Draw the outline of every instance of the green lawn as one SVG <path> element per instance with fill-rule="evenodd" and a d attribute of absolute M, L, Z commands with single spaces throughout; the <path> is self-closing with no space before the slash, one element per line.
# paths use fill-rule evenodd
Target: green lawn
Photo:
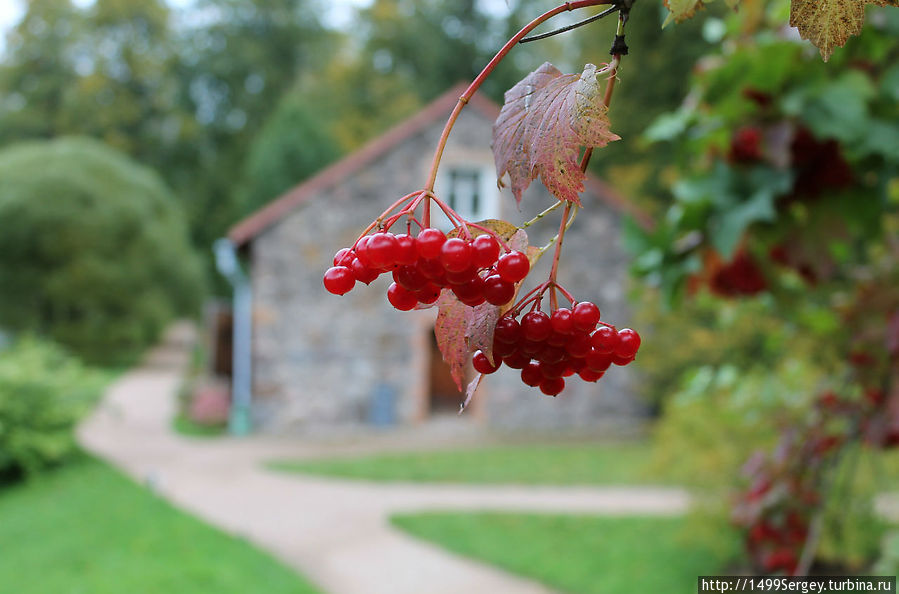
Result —
<path fill-rule="evenodd" d="M 287 568 L 243 541 L 226 535 L 175 509 L 98 461 L 83 457 L 66 466 L 28 483 L 0 490 L 0 582 L 2 591 L 14 591 L 18 594 L 108 594 L 160 594 L 206 592 L 243 594 L 253 592 L 302 594 L 316 591 Z"/>
<path fill-rule="evenodd" d="M 661 473 L 653 469 L 651 445 L 642 443 L 600 443 L 536 444 L 380 455 L 360 458 L 304 461 L 274 461 L 268 466 L 280 470 L 379 481 L 402 481 L 425 482 L 551 484 L 657 484 L 669 482 Z"/>
<path fill-rule="evenodd" d="M 711 543 L 691 536 L 690 520 L 682 518 L 610 517 L 481 513 L 430 513 L 394 516 L 392 523 L 414 536 L 431 541 L 453 551 L 503 568 L 511 572 L 535 579 L 553 588 L 577 594 L 623 594 L 662 592 L 666 594 L 695 594 L 697 576 L 723 572 L 739 551 L 739 541 L 726 525 Z"/>

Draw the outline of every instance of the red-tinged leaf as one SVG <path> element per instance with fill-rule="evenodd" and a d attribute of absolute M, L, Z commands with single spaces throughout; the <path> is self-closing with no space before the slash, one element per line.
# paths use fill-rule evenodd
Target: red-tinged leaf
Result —
<path fill-rule="evenodd" d="M 543 183 L 558 199 L 579 203 L 578 194 L 584 190 L 584 174 L 579 168 L 578 158 L 580 147 L 600 147 L 620 138 L 609 130 L 609 124 L 595 65 L 587 64 L 582 73 L 565 75 L 547 62 L 506 92 L 504 105 L 493 127 L 493 151 L 499 180 L 509 172 L 513 195 L 519 203 L 523 192 L 538 175 Z"/>
<path fill-rule="evenodd" d="M 472 400 L 480 384 L 484 374 L 478 373 L 474 379 L 469 384 L 466 389 L 465 399 L 464 400 L 460 407 L 459 414 L 461 415 L 466 409 Z"/>
<path fill-rule="evenodd" d="M 451 375 L 461 393 L 464 379 L 464 372 L 470 357 L 470 353 L 465 335 L 467 326 L 466 321 L 467 310 L 471 309 L 460 302 L 450 290 L 444 288 L 437 302 L 438 314 L 435 324 L 435 338 L 444 360 L 450 367 Z"/>

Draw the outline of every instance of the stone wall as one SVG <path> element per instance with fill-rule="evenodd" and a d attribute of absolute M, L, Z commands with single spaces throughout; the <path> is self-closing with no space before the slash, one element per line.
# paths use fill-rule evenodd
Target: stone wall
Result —
<path fill-rule="evenodd" d="M 335 251 L 352 243 L 360 231 L 395 199 L 421 187 L 444 122 L 440 117 L 430 128 L 410 138 L 331 189 L 312 198 L 256 237 L 250 247 L 254 301 L 254 415 L 257 428 L 270 432 L 345 429 L 366 424 L 375 391 L 395 394 L 398 423 L 413 423 L 425 414 L 426 373 L 430 356 L 427 341 L 436 311 L 398 312 L 386 302 L 387 275 L 344 296 L 331 296 L 322 289 L 321 277 Z M 502 429 L 565 429 L 631 421 L 640 415 L 640 408 L 629 393 L 629 370 L 614 368 L 597 385 L 576 381 L 556 400 L 524 386 L 512 370 L 504 369 L 482 383 L 480 413 L 459 423 L 479 419 L 489 426 Z M 603 311 L 603 320 L 625 326 L 628 314 L 625 295 L 626 261 L 620 246 L 620 216 L 593 197 L 584 196 L 586 207 L 567 237 L 559 279 L 577 297 L 595 301 Z M 472 108 L 463 112 L 446 148 L 445 162 L 493 159 L 489 150 L 491 122 Z M 552 198 L 536 183 L 526 195 L 520 214 L 510 194 L 502 200 L 504 218 L 520 223 L 552 203 Z M 557 215 L 532 228 L 532 243 L 540 245 L 556 233 Z M 539 277 L 545 277 L 549 262 L 543 261 Z"/>

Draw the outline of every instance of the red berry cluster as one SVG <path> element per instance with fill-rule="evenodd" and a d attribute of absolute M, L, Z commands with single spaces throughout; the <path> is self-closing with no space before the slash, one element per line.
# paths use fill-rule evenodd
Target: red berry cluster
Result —
<path fill-rule="evenodd" d="M 482 234 L 470 239 L 455 237 L 448 238 L 441 230 L 434 228 L 423 228 L 416 237 L 408 234 L 395 235 L 388 232 L 380 232 L 362 237 L 353 248 L 342 248 L 334 257 L 334 266 L 326 271 L 323 281 L 325 288 L 333 294 L 342 295 L 350 291 L 357 281 L 368 284 L 384 273 L 392 272 L 394 282 L 388 287 L 387 296 L 389 301 L 397 310 L 408 311 L 420 304 L 434 304 L 443 288 L 449 288 L 462 303 L 472 307 L 488 302 L 495 305 L 507 304 L 515 295 L 515 285 L 529 273 L 530 264 L 526 254 L 516 251 L 508 251 L 501 255 L 502 249 L 499 242 L 490 234 Z"/>
<path fill-rule="evenodd" d="M 474 354 L 472 362 L 476 371 L 487 374 L 497 371 L 502 364 L 521 371 L 521 379 L 526 385 L 539 388 L 544 394 L 555 396 L 565 388 L 565 378 L 578 374 L 583 381 L 594 382 L 601 378 L 611 364 L 626 365 L 634 360 L 641 342 L 639 335 L 632 329 L 617 330 L 612 326 L 600 322 L 600 310 L 592 302 L 578 302 L 570 309 L 558 308 L 549 315 L 537 309 L 524 314 L 519 323 L 514 310 L 499 319 L 495 327 L 493 347 L 493 364 L 481 350 Z"/>

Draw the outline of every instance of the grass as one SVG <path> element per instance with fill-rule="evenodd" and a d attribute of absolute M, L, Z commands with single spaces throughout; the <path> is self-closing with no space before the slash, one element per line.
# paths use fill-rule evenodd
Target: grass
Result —
<path fill-rule="evenodd" d="M 17 594 L 58 593 L 120 594 L 124 592 L 147 594 L 178 592 L 214 592 L 218 594 L 256 592 L 301 594 L 317 591 L 287 568 L 243 541 L 224 534 L 177 510 L 98 461 L 83 456 L 69 465 L 24 484 L 0 490 L 0 543 L 4 543 L 0 557 L 0 584 L 13 585 Z"/>
<path fill-rule="evenodd" d="M 684 518 L 608 517 L 479 513 L 428 513 L 392 517 L 393 524 L 412 535 L 434 542 L 454 552 L 499 566 L 511 572 L 537 580 L 555 589 L 578 594 L 631 594 L 635 592 L 663 592 L 667 594 L 696 593 L 696 576 L 720 573 L 735 559 L 739 549 L 738 538 L 725 526 L 711 542 L 689 537 L 690 520 Z"/>
<path fill-rule="evenodd" d="M 651 445 L 647 443 L 572 443 L 568 444 L 537 444 L 489 447 L 474 449 L 386 454 L 359 458 L 304 461 L 276 461 L 269 464 L 271 468 L 286 471 L 377 481 L 402 481 L 452 483 L 521 484 L 658 484 L 670 482 L 659 472 L 653 470 Z"/>

